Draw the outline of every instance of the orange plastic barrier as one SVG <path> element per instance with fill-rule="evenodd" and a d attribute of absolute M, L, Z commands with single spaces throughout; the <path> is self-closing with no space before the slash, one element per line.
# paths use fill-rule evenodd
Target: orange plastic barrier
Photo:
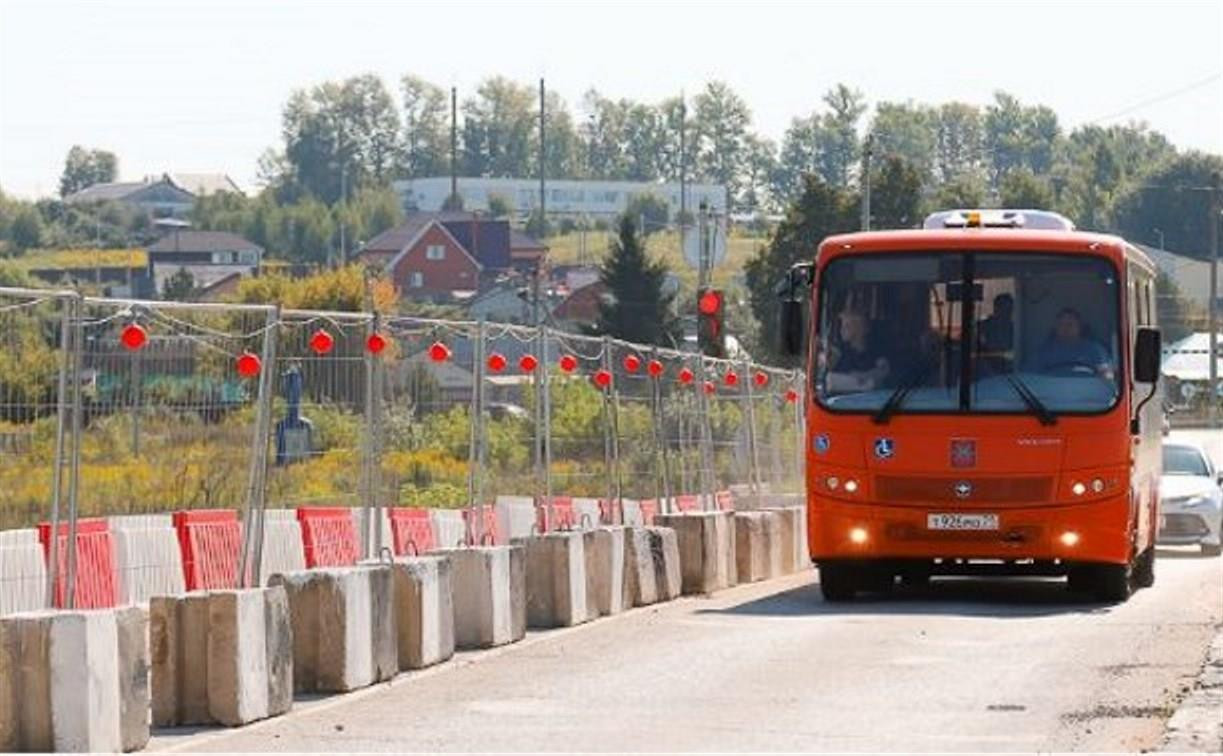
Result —
<path fill-rule="evenodd" d="M 550 502 L 543 500 L 537 501 L 536 508 L 537 521 L 536 526 L 537 530 L 540 534 L 561 530 L 571 530 L 575 528 L 575 518 L 572 498 L 553 496 Z"/>
<path fill-rule="evenodd" d="M 676 496 L 674 500 L 676 508 L 681 512 L 696 511 L 700 509 L 700 497 L 696 494 L 681 494 Z"/>
<path fill-rule="evenodd" d="M 389 515 L 394 552 L 397 556 L 422 554 L 435 549 L 435 537 L 428 508 L 393 507 L 389 509 Z"/>
<path fill-rule="evenodd" d="M 75 549 L 76 573 L 73 592 L 75 609 L 113 608 L 118 602 L 119 591 L 114 542 L 107 520 L 101 518 L 77 520 Z M 58 566 L 54 591 L 54 605 L 59 608 L 66 607 L 66 594 L 68 551 L 68 524 L 59 524 L 58 535 Z M 43 548 L 46 561 L 50 565 L 51 525 L 42 522 L 38 527 L 38 536 Z"/>
<path fill-rule="evenodd" d="M 242 530 L 235 511 L 226 509 L 174 511 L 172 519 L 178 537 L 182 559 L 185 586 L 188 591 L 197 590 L 232 589 L 238 586 L 238 570 L 242 546 Z"/>
<path fill-rule="evenodd" d="M 639 502 L 639 506 L 643 523 L 648 526 L 653 525 L 656 516 L 658 512 L 658 501 L 655 499 L 646 499 Z"/>
<path fill-rule="evenodd" d="M 356 564 L 360 551 L 350 508 L 339 507 L 304 507 L 296 510 L 301 527 L 306 566 L 310 568 L 318 567 L 349 566 Z"/>
<path fill-rule="evenodd" d="M 494 507 L 490 505 L 479 507 L 482 524 L 482 533 L 479 545 L 504 545 L 505 541 L 497 525 L 497 519 Z M 476 532 L 471 519 L 472 509 L 463 509 L 462 514 L 467 533 L 470 537 Z"/>

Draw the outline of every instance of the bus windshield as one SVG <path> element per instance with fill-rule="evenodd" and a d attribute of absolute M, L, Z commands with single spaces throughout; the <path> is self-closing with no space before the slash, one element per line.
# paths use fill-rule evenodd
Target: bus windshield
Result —
<path fill-rule="evenodd" d="M 1112 408 L 1120 395 L 1119 373 L 1120 335 L 1118 276 L 1112 264 L 1101 257 L 1019 252 L 926 252 L 844 256 L 829 263 L 820 274 L 813 392 L 822 406 L 834 411 L 882 413 L 1033 413 L 1052 420 L 1057 413 L 1098 413 Z"/>

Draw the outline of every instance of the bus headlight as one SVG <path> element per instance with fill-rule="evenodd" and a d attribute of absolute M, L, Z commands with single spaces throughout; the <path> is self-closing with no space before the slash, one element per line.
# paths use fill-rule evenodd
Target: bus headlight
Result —
<path fill-rule="evenodd" d="M 856 527 L 849 530 L 849 538 L 852 543 L 859 545 L 866 543 L 868 539 L 868 534 L 865 528 Z"/>
<path fill-rule="evenodd" d="M 1085 484 L 1080 481 L 1077 481 L 1072 484 L 1071 489 L 1072 493 L 1076 496 L 1082 496 L 1086 492 L 1087 488 Z"/>
<path fill-rule="evenodd" d="M 858 482 L 853 479 L 848 479 L 844 484 L 844 490 L 848 493 L 854 493 L 858 490 L 859 486 Z"/>
<path fill-rule="evenodd" d="M 835 476 L 828 476 L 825 480 L 825 484 L 829 490 L 835 490 L 839 487 L 840 483 L 839 479 Z"/>
<path fill-rule="evenodd" d="M 1061 534 L 1060 540 L 1063 545 L 1067 547 L 1072 547 L 1078 544 L 1080 538 L 1079 534 L 1073 531 L 1066 531 Z"/>

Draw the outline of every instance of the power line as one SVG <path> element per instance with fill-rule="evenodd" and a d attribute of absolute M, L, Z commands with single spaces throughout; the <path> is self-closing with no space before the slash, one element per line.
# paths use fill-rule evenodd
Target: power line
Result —
<path fill-rule="evenodd" d="M 1094 124 L 1119 117 L 1159 102 L 1165 101 L 1207 85 L 1223 77 L 1223 72 L 1216 72 L 1204 78 L 1174 90 L 1160 94 L 1126 107 L 1114 112 L 1086 122 L 1086 124 Z"/>

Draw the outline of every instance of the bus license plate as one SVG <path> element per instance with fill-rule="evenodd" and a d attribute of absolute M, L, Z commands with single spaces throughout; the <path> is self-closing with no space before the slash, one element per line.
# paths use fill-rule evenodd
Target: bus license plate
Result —
<path fill-rule="evenodd" d="M 927 515 L 927 527 L 931 530 L 999 530 L 999 516 L 994 514 L 932 513 Z"/>

